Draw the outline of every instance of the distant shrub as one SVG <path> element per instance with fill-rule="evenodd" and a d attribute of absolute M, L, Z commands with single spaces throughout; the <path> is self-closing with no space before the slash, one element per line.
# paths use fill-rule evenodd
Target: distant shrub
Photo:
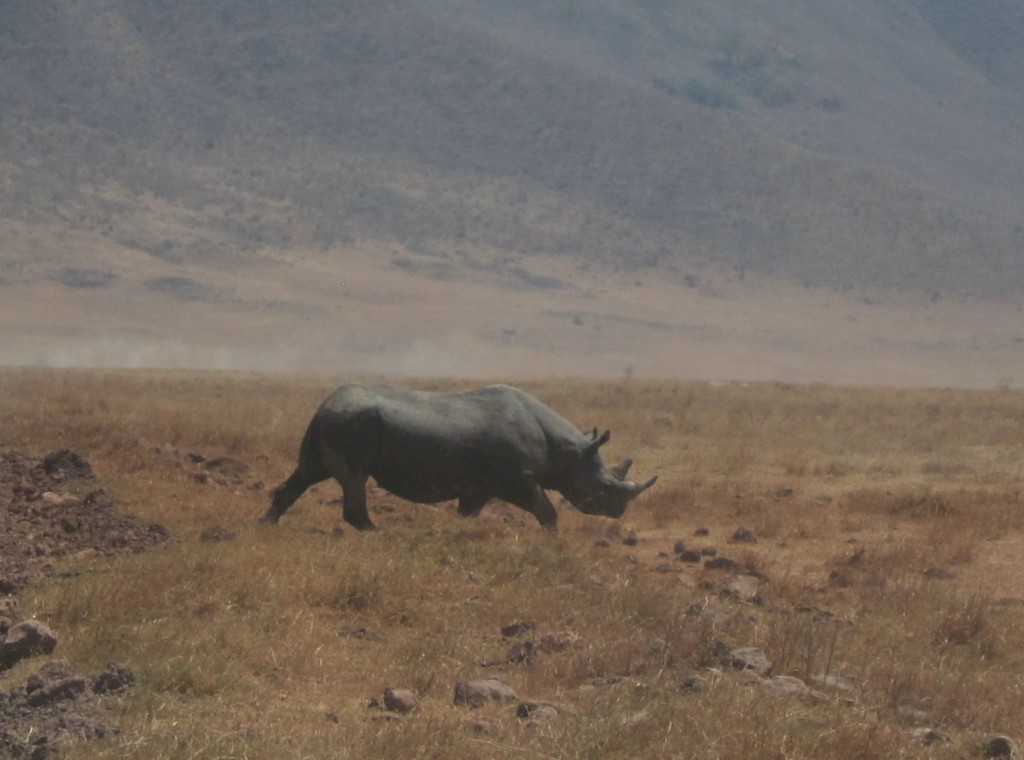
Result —
<path fill-rule="evenodd" d="M 684 93 L 688 99 L 700 105 L 717 109 L 740 109 L 740 103 L 737 97 L 728 90 L 704 83 L 698 80 L 692 79 L 685 84 Z"/>
<path fill-rule="evenodd" d="M 204 285 L 186 277 L 176 276 L 167 276 L 147 280 L 145 285 L 149 290 L 169 295 L 180 300 L 189 301 L 206 301 L 213 300 L 216 295 L 216 290 L 210 286 Z"/>
<path fill-rule="evenodd" d="M 108 286 L 116 279 L 116 275 L 112 272 L 94 269 L 64 268 L 54 276 L 55 280 L 65 286 L 73 288 L 100 288 Z"/>

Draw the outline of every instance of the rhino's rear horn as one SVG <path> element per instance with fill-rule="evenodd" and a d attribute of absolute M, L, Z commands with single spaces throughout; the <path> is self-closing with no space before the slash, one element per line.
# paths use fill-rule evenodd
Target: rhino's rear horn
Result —
<path fill-rule="evenodd" d="M 611 474 L 618 480 L 625 480 L 629 470 L 634 460 L 627 458 L 618 465 L 610 469 Z"/>

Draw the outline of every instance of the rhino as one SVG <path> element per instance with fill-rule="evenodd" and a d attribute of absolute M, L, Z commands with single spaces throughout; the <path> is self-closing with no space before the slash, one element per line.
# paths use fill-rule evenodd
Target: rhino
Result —
<path fill-rule="evenodd" d="M 640 485 L 625 479 L 632 460 L 606 469 L 598 450 L 609 441 L 610 431 L 584 433 L 528 393 L 507 385 L 494 385 L 461 392 L 435 393 L 384 385 L 347 384 L 332 392 L 313 415 L 303 438 L 295 471 L 275 489 L 271 504 L 261 521 L 275 523 L 309 487 L 333 476 L 343 488 L 343 519 L 361 531 L 375 529 L 367 510 L 365 486 L 370 476 L 384 489 L 405 500 L 428 504 L 457 499 L 459 515 L 476 516 L 491 499 L 500 499 L 528 511 L 546 529 L 556 530 L 558 515 L 545 490 L 558 491 L 582 513 L 619 518 L 630 501 L 656 483 L 656 475 Z"/>

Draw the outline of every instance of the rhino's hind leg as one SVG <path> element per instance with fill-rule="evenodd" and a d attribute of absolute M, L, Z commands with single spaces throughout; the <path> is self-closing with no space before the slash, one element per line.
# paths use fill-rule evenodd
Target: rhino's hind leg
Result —
<path fill-rule="evenodd" d="M 312 474 L 306 469 L 300 466 L 292 474 L 288 479 L 283 482 L 275 489 L 271 505 L 262 517 L 260 522 L 276 524 L 280 518 L 309 487 L 325 479 L 327 475 Z"/>
<path fill-rule="evenodd" d="M 350 472 L 347 467 L 344 472 L 336 478 L 343 488 L 343 519 L 360 531 L 366 531 L 375 530 L 375 526 L 369 516 L 366 499 L 366 485 L 367 476 L 359 472 Z"/>
<path fill-rule="evenodd" d="M 464 496 L 459 498 L 458 505 L 458 513 L 460 516 L 467 517 L 479 515 L 482 509 L 491 498 L 487 496 Z"/>

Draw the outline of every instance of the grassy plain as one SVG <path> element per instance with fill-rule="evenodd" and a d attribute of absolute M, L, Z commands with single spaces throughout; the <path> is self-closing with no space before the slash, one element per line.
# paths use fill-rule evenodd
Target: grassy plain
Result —
<path fill-rule="evenodd" d="M 275 529 L 257 524 L 273 486 L 289 473 L 307 419 L 337 379 L 213 373 L 9 370 L 0 372 L 0 439 L 35 454 L 68 447 L 88 458 L 122 509 L 168 525 L 176 540 L 142 556 L 80 564 L 75 575 L 23 591 L 20 612 L 43 619 L 62 636 L 58 654 L 79 666 L 100 669 L 111 659 L 126 662 L 139 678 L 133 695 L 108 702 L 120 736 L 74 747 L 74 758 L 519 758 L 526 757 L 858 758 L 978 757 L 980 742 L 992 731 L 1024 738 L 1024 576 L 1024 393 L 643 381 L 523 383 L 524 387 L 581 427 L 611 428 L 606 461 L 633 456 L 635 477 L 661 476 L 618 522 L 581 515 L 562 505 L 559 533 L 548 535 L 518 509 L 493 503 L 476 519 L 459 519 L 451 505 L 420 507 L 371 490 L 371 511 L 380 531 L 359 535 L 341 523 L 337 486 L 323 483 L 300 500 Z M 471 710 L 451 704 L 456 680 L 501 677 L 522 697 L 571 704 L 576 710 L 535 726 L 515 717 L 515 704 Z M 816 688 L 815 695 L 781 696 L 723 663 L 722 647 L 761 647 L 777 674 L 798 677 Z M 187 451 L 244 460 L 266 489 L 197 483 Z M 534 621 L 533 640 L 560 633 L 569 646 L 513 665 L 500 628 L 520 619 Z M 388 686 L 415 690 L 422 710 L 391 722 L 366 706 Z M 737 565 L 725 570 L 677 561 L 672 548 L 678 539 L 694 549 L 712 546 Z M 737 573 L 760 578 L 759 600 L 748 603 L 722 590 Z M 36 664 L 29 661 L 2 675 L 0 689 L 22 681 Z M 947 738 L 928 745 L 910 732 L 921 727 L 939 728 Z M 233 530 L 232 540 L 203 542 L 200 535 L 213 526 Z M 740 526 L 757 536 L 756 544 L 729 541 Z M 418 385 L 444 389 L 458 384 L 432 380 Z M 680 688 L 697 675 L 700 691 Z"/>

